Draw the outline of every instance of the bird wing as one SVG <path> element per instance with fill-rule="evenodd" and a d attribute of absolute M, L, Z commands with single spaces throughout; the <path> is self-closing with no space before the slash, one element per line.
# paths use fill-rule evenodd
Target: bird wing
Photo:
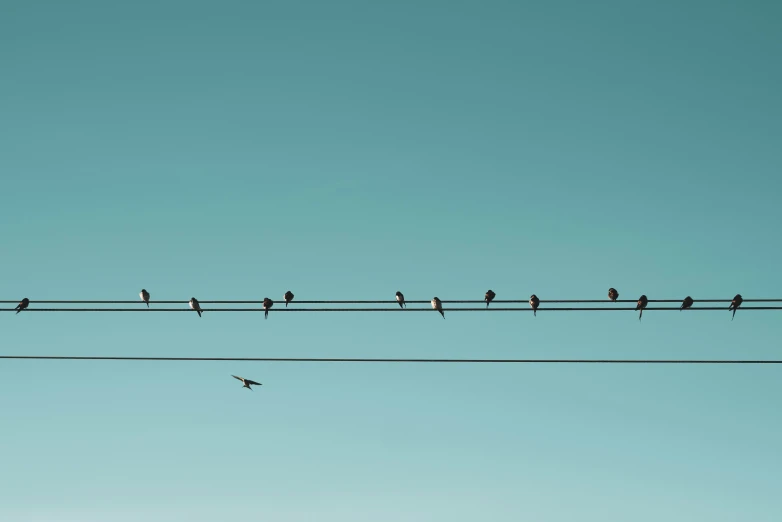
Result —
<path fill-rule="evenodd" d="M 250 385 L 257 385 L 259 386 L 263 384 L 247 379 L 246 378 L 245 382 Z"/>
<path fill-rule="evenodd" d="M 234 377 L 234 378 L 243 382 L 244 382 L 244 379 L 240 377 L 233 375 L 231 376 Z"/>

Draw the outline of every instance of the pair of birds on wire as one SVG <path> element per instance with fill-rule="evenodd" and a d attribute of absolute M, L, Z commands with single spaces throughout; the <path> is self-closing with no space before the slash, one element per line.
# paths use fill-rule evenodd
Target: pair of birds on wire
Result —
<path fill-rule="evenodd" d="M 536 317 L 536 312 L 540 304 L 539 298 L 534 294 L 532 294 L 529 300 L 530 307 L 533 309 L 533 313 Z M 486 303 L 486 307 L 488 308 L 490 303 L 495 299 L 496 293 L 490 289 L 486 293 L 484 299 Z"/>
<path fill-rule="evenodd" d="M 739 306 L 743 303 L 743 299 L 740 294 L 736 294 L 731 302 L 728 310 L 733 312 L 732 319 L 735 317 L 735 313 Z M 639 311 L 639 322 L 641 319 L 643 311 L 648 305 L 648 299 L 646 295 L 643 295 L 638 299 L 635 311 Z M 680 311 L 686 309 L 691 308 L 694 303 L 693 297 L 687 296 L 683 301 L 680 307 Z M 618 299 L 619 295 L 618 291 L 614 288 L 610 288 L 608 292 L 608 296 L 611 301 L 614 302 Z"/>
<path fill-rule="evenodd" d="M 200 318 L 203 311 L 198 300 L 193 296 L 189 301 L 189 307 L 197 312 Z M 265 318 L 268 318 L 268 311 L 274 305 L 273 300 L 264 296 L 263 303 Z M 142 289 L 139 295 L 142 301 L 149 307 L 150 295 L 146 289 Z M 294 299 L 294 295 L 291 291 L 287 291 L 284 295 L 285 306 L 287 307 L 289 303 Z"/>

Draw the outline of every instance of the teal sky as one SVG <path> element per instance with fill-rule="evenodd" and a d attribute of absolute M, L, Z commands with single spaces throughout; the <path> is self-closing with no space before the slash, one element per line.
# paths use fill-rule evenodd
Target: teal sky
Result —
<path fill-rule="evenodd" d="M 398 289 L 409 299 L 480 299 L 489 287 L 502 299 L 603 298 L 611 285 L 625 298 L 780 297 L 782 124 L 782 5 L 778 2 L 366 2 L 0 1 L 0 246 L 5 276 L 0 281 L 0 299 L 135 299 L 143 287 L 156 299 L 276 299 L 290 288 L 298 299 L 391 299 Z M 777 367 L 363 365 L 2 361 L 0 370 L 0 519 L 18 521 L 208 521 L 238 518 L 281 521 L 620 521 L 779 521 L 782 374 Z M 314 357 L 779 358 L 782 323 L 779 312 L 712 313 L 631 313 L 447 314 L 445 322 L 436 314 L 247 314 L 0 314 L 0 354 Z M 229 375 L 243 375 L 265 384 L 251 394 Z"/>

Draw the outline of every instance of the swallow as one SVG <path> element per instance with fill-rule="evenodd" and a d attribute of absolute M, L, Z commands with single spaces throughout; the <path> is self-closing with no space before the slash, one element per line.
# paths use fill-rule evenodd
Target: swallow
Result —
<path fill-rule="evenodd" d="M 493 290 L 488 290 L 485 295 L 486 307 L 488 308 L 490 303 L 496 296 L 495 292 L 491 291 Z"/>
<path fill-rule="evenodd" d="M 15 309 L 17 310 L 16 314 L 17 314 L 28 307 L 30 302 L 28 298 L 24 298 Z"/>
<path fill-rule="evenodd" d="M 290 302 L 294 299 L 294 295 L 289 289 L 284 295 L 285 306 L 287 307 L 289 302 Z"/>
<path fill-rule="evenodd" d="M 641 320 L 643 309 L 647 307 L 648 301 L 647 297 L 644 295 L 642 295 L 637 302 L 637 306 L 635 310 L 640 310 L 639 317 L 639 321 Z"/>
<path fill-rule="evenodd" d="M 538 298 L 534 293 L 530 298 L 529 303 L 533 310 L 533 313 L 536 317 L 536 312 L 539 306 L 540 302 Z"/>
<path fill-rule="evenodd" d="M 732 318 L 735 317 L 735 313 L 739 306 L 743 303 L 743 299 L 741 295 L 740 294 L 736 294 L 736 295 L 733 299 L 729 308 L 729 312 L 732 308 L 733 313 Z"/>
<path fill-rule="evenodd" d="M 444 319 L 444 312 L 442 308 L 442 304 L 440 299 L 438 297 L 434 297 L 431 302 L 432 308 L 438 311 L 442 316 Z"/>
<path fill-rule="evenodd" d="M 199 317 L 201 317 L 202 311 L 199 303 L 197 299 L 193 297 L 189 300 L 189 304 L 190 308 L 198 312 Z"/>
<path fill-rule="evenodd" d="M 142 289 L 139 295 L 140 295 L 141 300 L 146 303 L 147 307 L 149 307 L 150 294 L 144 289 Z"/>
<path fill-rule="evenodd" d="M 619 296 L 618 292 L 615 288 L 611 287 L 608 292 L 608 296 L 609 298 L 612 302 L 616 302 Z"/>
<path fill-rule="evenodd" d="M 680 310 L 691 308 L 694 303 L 694 300 L 689 296 L 687 296 L 683 301 Z"/>
<path fill-rule="evenodd" d="M 401 292 L 397 291 L 396 294 L 396 300 L 401 308 L 405 307 L 406 309 L 406 305 L 404 296 Z"/>
<path fill-rule="evenodd" d="M 265 313 L 265 318 L 268 318 L 268 313 L 269 309 L 273 306 L 273 302 L 270 298 L 266 297 L 263 300 L 263 306 Z"/>
<path fill-rule="evenodd" d="M 237 376 L 233 375 L 231 376 L 243 382 L 243 388 L 247 388 L 252 391 L 251 385 L 256 385 L 260 386 L 263 384 L 247 379 Z"/>

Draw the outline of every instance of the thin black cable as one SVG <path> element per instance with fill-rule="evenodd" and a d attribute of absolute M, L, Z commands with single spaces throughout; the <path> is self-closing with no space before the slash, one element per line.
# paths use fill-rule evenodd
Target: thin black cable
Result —
<path fill-rule="evenodd" d="M 39 303 L 44 304 L 139 304 L 144 305 L 144 301 L 136 300 L 30 300 L 31 304 Z M 320 300 L 308 301 L 296 300 L 291 302 L 292 305 L 303 304 L 398 304 L 395 300 Z M 261 303 L 262 299 L 254 300 L 198 300 L 203 304 L 256 304 Z M 611 304 L 609 300 L 605 299 L 579 300 L 551 300 L 541 299 L 539 303 L 596 303 Z M 454 300 L 440 299 L 443 304 L 479 304 L 486 302 L 483 300 Z M 150 304 L 188 304 L 189 300 L 150 300 Z M 694 299 L 695 303 L 730 303 L 733 299 Z M 683 299 L 649 299 L 648 303 L 681 303 Z M 782 298 L 778 299 L 744 299 L 743 303 L 756 302 L 782 302 Z M 496 299 L 491 302 L 496 304 L 503 303 L 521 303 L 528 304 L 528 299 L 518 300 L 502 300 Z M 431 300 L 406 300 L 406 304 L 429 304 Z M 0 300 L 0 303 L 13 304 L 18 304 L 20 300 Z M 636 299 L 626 300 L 619 299 L 615 303 L 637 303 Z M 281 299 L 275 302 L 284 303 Z"/>
<path fill-rule="evenodd" d="M 195 312 L 188 308 L 152 308 L 140 307 L 138 308 L 27 308 L 21 313 L 36 312 L 130 312 L 147 313 L 170 312 Z M 400 313 L 411 312 L 435 312 L 430 308 L 308 308 L 282 307 L 269 309 L 269 313 L 284 312 L 396 312 Z M 537 308 L 538 313 L 555 312 L 596 311 L 613 312 L 626 311 L 638 311 L 632 307 L 570 307 L 544 308 Z M 532 312 L 532 308 L 508 308 L 491 307 L 487 308 L 444 308 L 444 312 Z M 209 309 L 203 308 L 201 313 L 224 312 L 264 312 L 264 308 L 217 308 Z M 745 307 L 741 306 L 739 311 L 782 310 L 782 306 L 765 306 Z M 693 307 L 683 311 L 728 311 L 727 307 Z M 645 308 L 644 311 L 680 311 L 680 307 L 655 307 L 653 308 Z M 0 312 L 17 312 L 15 308 L 0 309 Z"/>
<path fill-rule="evenodd" d="M 266 357 L 262 358 L 246 357 L 142 357 L 120 356 L 36 356 L 0 355 L 0 359 L 27 360 L 128 361 L 211 362 L 275 362 L 324 363 L 455 363 L 478 364 L 724 364 L 732 365 L 737 364 L 782 364 L 782 360 L 729 360 L 673 359 L 439 359 L 371 358 L 278 358 Z"/>

